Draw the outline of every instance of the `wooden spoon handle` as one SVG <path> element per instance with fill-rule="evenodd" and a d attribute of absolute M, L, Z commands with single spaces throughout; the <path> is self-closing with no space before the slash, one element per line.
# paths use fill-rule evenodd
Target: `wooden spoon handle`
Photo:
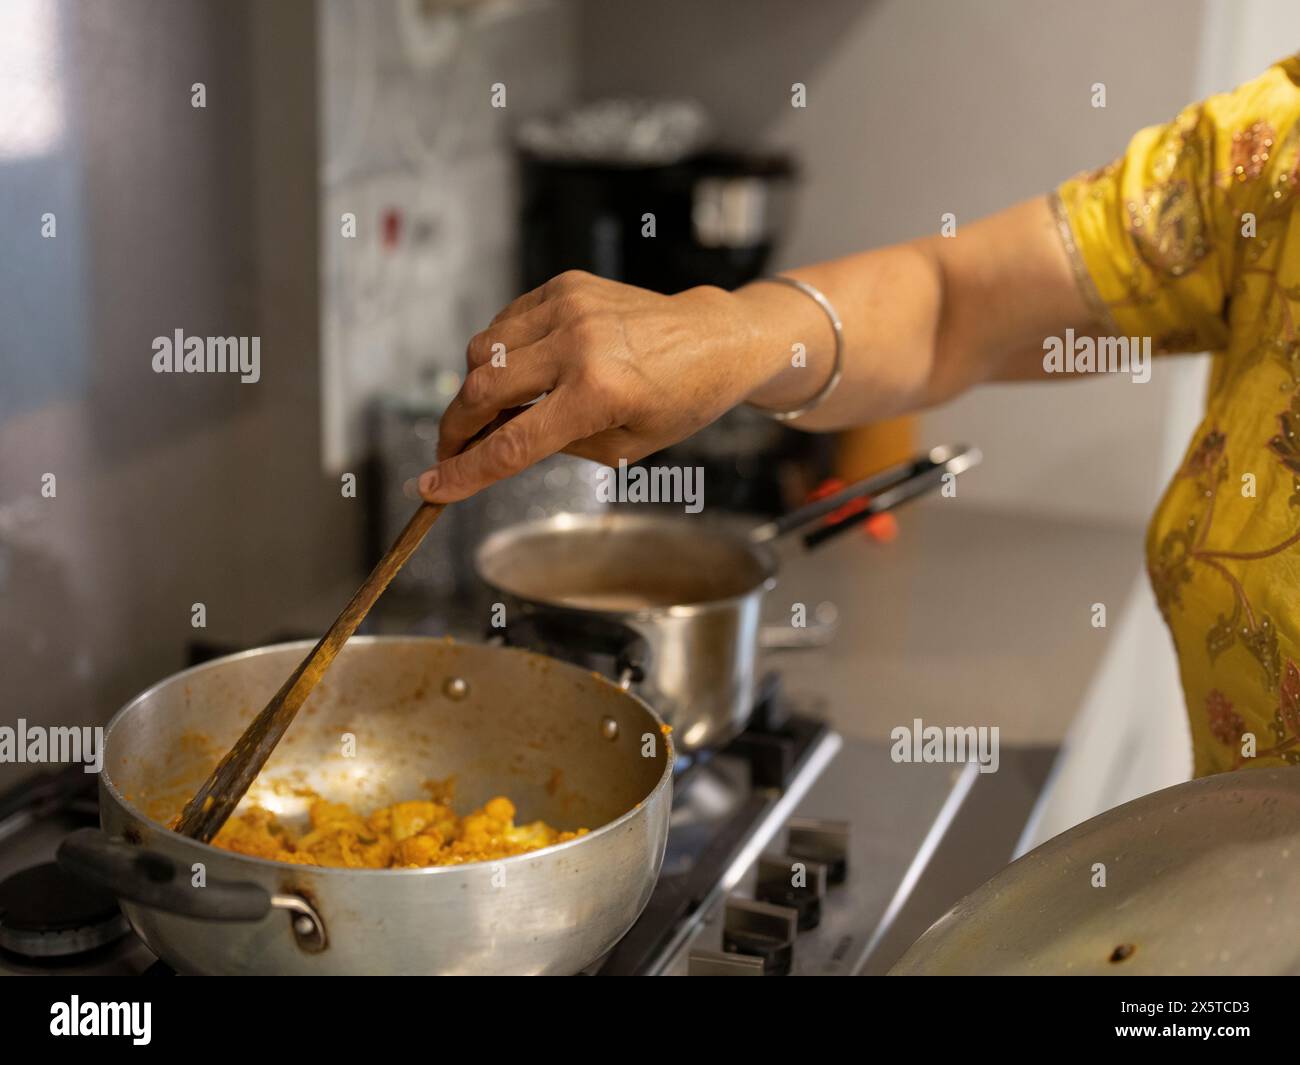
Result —
<path fill-rule="evenodd" d="M 173 827 L 176 831 L 204 842 L 210 842 L 242 799 L 303 704 L 366 615 L 445 509 L 443 504 L 422 503 L 397 538 L 325 634 L 219 763 L 184 809 Z M 500 413 L 469 440 L 460 451 L 475 447 L 523 408 L 511 408 Z"/>
<path fill-rule="evenodd" d="M 329 668 L 333 660 L 444 510 L 444 505 L 423 503 L 318 643 L 236 742 L 184 809 L 175 827 L 180 833 L 207 843 L 215 836 L 258 775 L 301 706 Z"/>

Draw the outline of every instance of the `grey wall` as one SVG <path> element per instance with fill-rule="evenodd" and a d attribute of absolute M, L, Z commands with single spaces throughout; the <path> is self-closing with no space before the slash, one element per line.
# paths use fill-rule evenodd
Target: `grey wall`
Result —
<path fill-rule="evenodd" d="M 359 538 L 361 501 L 342 499 L 337 482 L 321 476 L 316 261 L 318 209 L 315 118 L 315 27 L 310 3 L 120 1 L 112 4 L 53 3 L 53 48 L 41 76 L 56 85 L 63 128 L 54 142 L 34 154 L 0 157 L 0 322 L 0 720 L 71 724 L 101 721 L 128 696 L 182 665 L 193 603 L 207 604 L 210 636 L 252 642 L 276 631 L 292 607 L 349 571 Z M 150 372 L 151 339 L 180 327 L 191 333 L 262 336 L 262 380 L 253 386 L 222 378 L 162 376 Z M 13 82 L 0 79 L 0 141 L 24 119 L 24 99 Z M 44 209 L 59 213 L 58 238 L 35 241 Z M 190 85 L 207 84 L 208 108 L 190 107 Z M 44 473 L 57 476 L 57 497 L 40 497 Z M 9 47 L 36 48 L 43 38 L 36 33 Z M 17 771 L 0 765 L 0 786 Z"/>
<path fill-rule="evenodd" d="M 1154 0 L 1139 5 L 1123 0 L 824 0 L 808 4 L 792 0 L 669 0 L 653 4 L 583 0 L 581 25 L 582 89 L 586 97 L 633 92 L 697 96 L 708 105 L 730 140 L 793 148 L 805 164 L 796 220 L 779 266 L 793 265 L 937 231 L 943 212 L 955 212 L 960 223 L 1045 191 L 1072 173 L 1110 160 L 1139 126 L 1171 117 L 1193 94 L 1202 20 L 1200 0 Z M 983 445 L 987 464 L 968 479 L 971 493 L 991 505 L 1136 524 L 1145 521 L 1165 476 L 1158 459 L 1169 386 L 1160 373 L 1150 385 L 1136 386 L 1123 381 L 988 388 L 924 419 L 923 434 L 929 441 L 964 438 Z M 797 80 L 808 85 L 808 108 L 790 107 L 790 85 Z M 1107 108 L 1090 107 L 1091 85 L 1107 85 Z"/>

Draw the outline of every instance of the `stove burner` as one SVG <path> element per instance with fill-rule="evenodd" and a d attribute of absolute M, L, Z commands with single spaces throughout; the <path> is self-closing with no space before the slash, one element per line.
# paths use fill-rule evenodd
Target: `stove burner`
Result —
<path fill-rule="evenodd" d="M 730 762 L 748 780 L 736 806 L 708 825 L 690 826 L 674 821 L 663 871 L 644 911 L 628 933 L 593 970 L 600 975 L 629 975 L 647 972 L 685 920 L 698 912 L 715 889 L 741 848 L 776 805 L 780 797 L 830 730 L 823 720 L 794 712 L 781 696 L 778 678 L 770 675 L 763 680 L 760 699 L 748 729 L 713 758 L 692 763 L 674 782 L 675 813 L 691 788 L 711 783 L 705 776 L 716 764 Z M 788 966 L 788 960 L 776 949 L 764 971 L 780 971 Z M 686 854 L 674 855 L 674 842 L 685 847 Z M 686 859 L 680 869 L 677 859 Z"/>
<path fill-rule="evenodd" d="M 129 932 L 129 926 L 113 895 L 82 882 L 51 861 L 27 868 L 0 881 L 0 948 L 30 959 L 60 958 L 86 952 L 115 941 Z"/>

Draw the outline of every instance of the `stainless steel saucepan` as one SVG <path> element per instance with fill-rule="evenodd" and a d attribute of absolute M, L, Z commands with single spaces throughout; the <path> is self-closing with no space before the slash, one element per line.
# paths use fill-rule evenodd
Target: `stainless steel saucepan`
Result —
<path fill-rule="evenodd" d="M 773 543 L 798 532 L 805 548 L 817 546 L 863 520 L 931 490 L 981 461 L 980 451 L 967 447 L 939 447 L 771 522 L 749 528 L 657 512 L 562 515 L 508 527 L 486 538 L 475 555 L 478 574 L 506 605 L 506 640 L 592 665 L 613 662 L 613 672 L 634 681 L 636 689 L 672 727 L 678 748 L 686 752 L 722 746 L 744 728 L 753 709 L 762 599 L 774 585 L 778 566 Z M 829 522 L 848 502 L 868 500 L 855 514 Z"/>
<path fill-rule="evenodd" d="M 100 792 L 102 830 L 84 830 L 63 843 L 61 863 L 116 893 L 131 924 L 152 950 L 180 972 L 203 974 L 303 974 L 578 973 L 625 934 L 648 900 L 663 860 L 671 801 L 672 746 L 655 714 L 635 696 L 585 670 L 524 651 L 426 638 L 352 638 L 244 800 L 270 808 L 284 820 L 305 818 L 310 792 L 363 810 L 425 795 L 424 781 L 456 777 L 456 805 L 464 812 L 500 794 L 513 800 L 521 822 L 542 818 L 558 828 L 591 830 L 571 842 L 494 862 L 399 870 L 345 869 L 288 864 L 232 853 L 177 834 L 164 827 L 311 645 L 303 642 L 259 649 L 208 663 L 173 676 L 137 697 L 115 716 L 108 728 Z M 200 868 L 207 886 L 193 886 Z"/>

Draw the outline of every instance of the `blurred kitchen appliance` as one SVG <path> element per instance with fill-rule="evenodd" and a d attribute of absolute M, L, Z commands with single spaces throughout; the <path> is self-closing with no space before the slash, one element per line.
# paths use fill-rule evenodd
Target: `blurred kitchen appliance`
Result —
<path fill-rule="evenodd" d="M 663 293 L 672 293 L 697 285 L 715 285 L 732 290 L 763 274 L 784 227 L 795 169 L 785 156 L 707 151 L 667 165 L 639 165 L 546 159 L 522 151 L 522 263 L 524 288 L 531 289 L 564 270 L 580 269 Z"/>
<path fill-rule="evenodd" d="M 714 148 L 709 117 L 699 104 L 689 100 L 612 99 L 590 103 L 558 115 L 529 120 L 517 132 L 522 192 L 522 281 L 529 290 L 567 269 L 579 269 L 667 294 L 704 284 L 733 289 L 761 275 L 783 230 L 796 167 L 787 155 Z"/>
<path fill-rule="evenodd" d="M 481 619 L 486 592 L 474 573 L 473 556 L 477 546 L 494 529 L 518 522 L 546 518 L 561 513 L 595 513 L 605 508 L 596 496 L 597 463 L 558 454 L 448 509 L 395 579 L 388 595 L 419 598 L 424 609 L 443 613 L 441 631 L 446 631 L 448 620 L 472 613 Z M 373 558 L 400 532 L 419 498 L 415 480 L 435 460 L 439 419 L 450 397 L 440 393 L 418 398 L 388 398 L 375 407 L 372 418 L 372 448 L 381 490 L 372 505 L 368 551 Z"/>

